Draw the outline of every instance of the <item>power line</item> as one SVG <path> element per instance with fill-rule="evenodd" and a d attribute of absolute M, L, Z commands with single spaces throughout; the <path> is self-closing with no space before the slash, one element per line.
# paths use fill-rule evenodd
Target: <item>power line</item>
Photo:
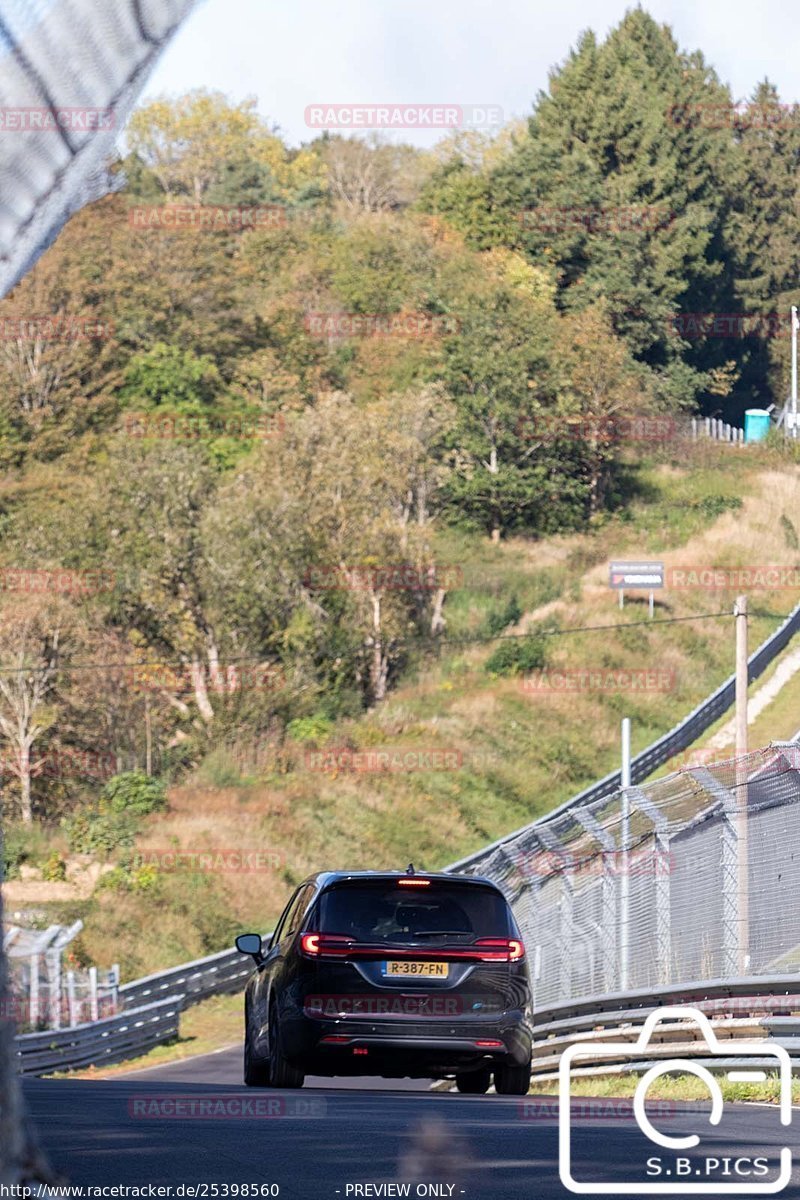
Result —
<path fill-rule="evenodd" d="M 441 647 L 472 645 L 484 645 L 506 640 L 525 640 L 539 636 L 549 637 L 637 628 L 712 619 L 733 619 L 733 612 L 726 610 L 679 617 L 661 618 L 593 625 L 545 628 L 533 632 L 474 636 L 459 638 L 442 638 L 434 634 L 423 634 L 405 638 L 385 638 L 387 645 L 398 647 L 408 644 L 434 644 Z M 74 663 L 54 669 L 67 671 L 88 670 L 127 670 L 137 668 L 187 667 L 191 665 L 187 659 L 163 658 L 157 660 L 117 661 Z M 257 665 L 265 669 L 279 665 L 266 661 L 261 657 L 250 656 L 225 660 L 218 665 L 221 672 L 230 666 Z M 0 675 L 11 675 L 53 670 L 53 665 L 0 666 Z M 758 613 L 753 615 L 781 620 L 785 619 L 783 614 Z"/>

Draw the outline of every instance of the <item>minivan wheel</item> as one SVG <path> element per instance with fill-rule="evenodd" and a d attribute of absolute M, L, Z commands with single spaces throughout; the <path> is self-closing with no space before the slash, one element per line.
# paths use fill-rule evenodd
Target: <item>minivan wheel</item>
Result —
<path fill-rule="evenodd" d="M 305 1076 L 303 1072 L 290 1065 L 283 1056 L 280 1026 L 277 1017 L 277 1007 L 273 1004 L 270 1009 L 269 1026 L 269 1066 L 270 1086 L 278 1088 L 301 1088 L 304 1083 Z"/>
<path fill-rule="evenodd" d="M 530 1086 L 531 1066 L 530 1061 L 521 1066 L 514 1064 L 501 1064 L 494 1070 L 494 1083 L 496 1093 L 502 1095 L 527 1095 Z"/>
<path fill-rule="evenodd" d="M 471 1072 L 460 1072 L 456 1074 L 456 1087 L 459 1092 L 465 1094 L 485 1094 L 491 1083 L 491 1073 L 489 1069 L 482 1069 Z"/>
<path fill-rule="evenodd" d="M 258 1056 L 255 1051 L 252 1039 L 251 1026 L 249 1017 L 246 1017 L 246 1023 L 244 1049 L 244 1084 L 249 1087 L 268 1087 L 270 1082 L 269 1073 L 269 1064 L 267 1060 Z"/>

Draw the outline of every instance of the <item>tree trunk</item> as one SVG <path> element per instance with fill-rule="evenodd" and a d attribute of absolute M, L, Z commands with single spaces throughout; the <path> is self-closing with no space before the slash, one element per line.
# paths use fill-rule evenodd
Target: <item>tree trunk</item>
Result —
<path fill-rule="evenodd" d="M 195 658 L 190 665 L 191 676 L 196 702 L 201 716 L 207 724 L 212 724 L 214 717 L 214 712 L 209 700 L 204 672 L 199 660 Z"/>
<path fill-rule="evenodd" d="M 431 635 L 435 636 L 443 632 L 445 628 L 445 620 L 442 612 L 446 594 L 446 589 L 440 587 L 435 593 L 430 626 Z"/>
<path fill-rule="evenodd" d="M 373 594 L 372 598 L 373 616 L 373 640 L 372 659 L 370 671 L 370 686 L 374 702 L 382 701 L 385 697 L 387 688 L 388 663 L 383 651 L 382 633 L 381 628 L 382 624 L 381 597 Z"/>
<path fill-rule="evenodd" d="M 21 818 L 23 823 L 27 825 L 32 824 L 31 781 L 30 748 L 26 741 L 19 746 L 18 758 L 19 766 Z"/>

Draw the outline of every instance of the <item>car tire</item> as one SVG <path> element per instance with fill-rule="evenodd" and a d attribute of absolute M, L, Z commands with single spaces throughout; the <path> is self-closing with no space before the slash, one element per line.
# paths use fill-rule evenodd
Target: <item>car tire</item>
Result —
<path fill-rule="evenodd" d="M 283 1055 L 280 1024 L 277 1018 L 277 1008 L 275 1004 L 270 1007 L 269 1028 L 269 1068 L 270 1086 L 277 1088 L 300 1088 L 304 1085 L 305 1076 L 303 1072 L 289 1064 Z"/>
<path fill-rule="evenodd" d="M 470 1072 L 461 1072 L 456 1074 L 456 1086 L 458 1091 L 463 1094 L 486 1094 L 491 1083 L 491 1072 L 486 1068 Z"/>
<path fill-rule="evenodd" d="M 256 1054 L 253 1041 L 249 1016 L 247 1014 L 246 1021 L 244 1048 L 244 1084 L 249 1087 L 268 1087 L 270 1083 L 269 1062 Z"/>
<path fill-rule="evenodd" d="M 502 1064 L 494 1070 L 494 1083 L 496 1093 L 500 1095 L 525 1095 L 529 1092 L 531 1073 L 531 1063 L 529 1061 L 521 1066 L 514 1064 Z"/>

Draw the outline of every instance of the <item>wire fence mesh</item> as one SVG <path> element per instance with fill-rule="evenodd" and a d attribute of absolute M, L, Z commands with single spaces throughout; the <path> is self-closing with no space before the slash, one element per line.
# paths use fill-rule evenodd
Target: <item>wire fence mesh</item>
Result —
<path fill-rule="evenodd" d="M 748 975 L 797 972 L 800 981 L 800 775 L 800 744 L 776 744 L 729 761 L 689 769 L 547 817 L 457 869 L 491 878 L 505 890 L 515 910 L 533 966 L 538 1008 L 592 995 Z"/>

